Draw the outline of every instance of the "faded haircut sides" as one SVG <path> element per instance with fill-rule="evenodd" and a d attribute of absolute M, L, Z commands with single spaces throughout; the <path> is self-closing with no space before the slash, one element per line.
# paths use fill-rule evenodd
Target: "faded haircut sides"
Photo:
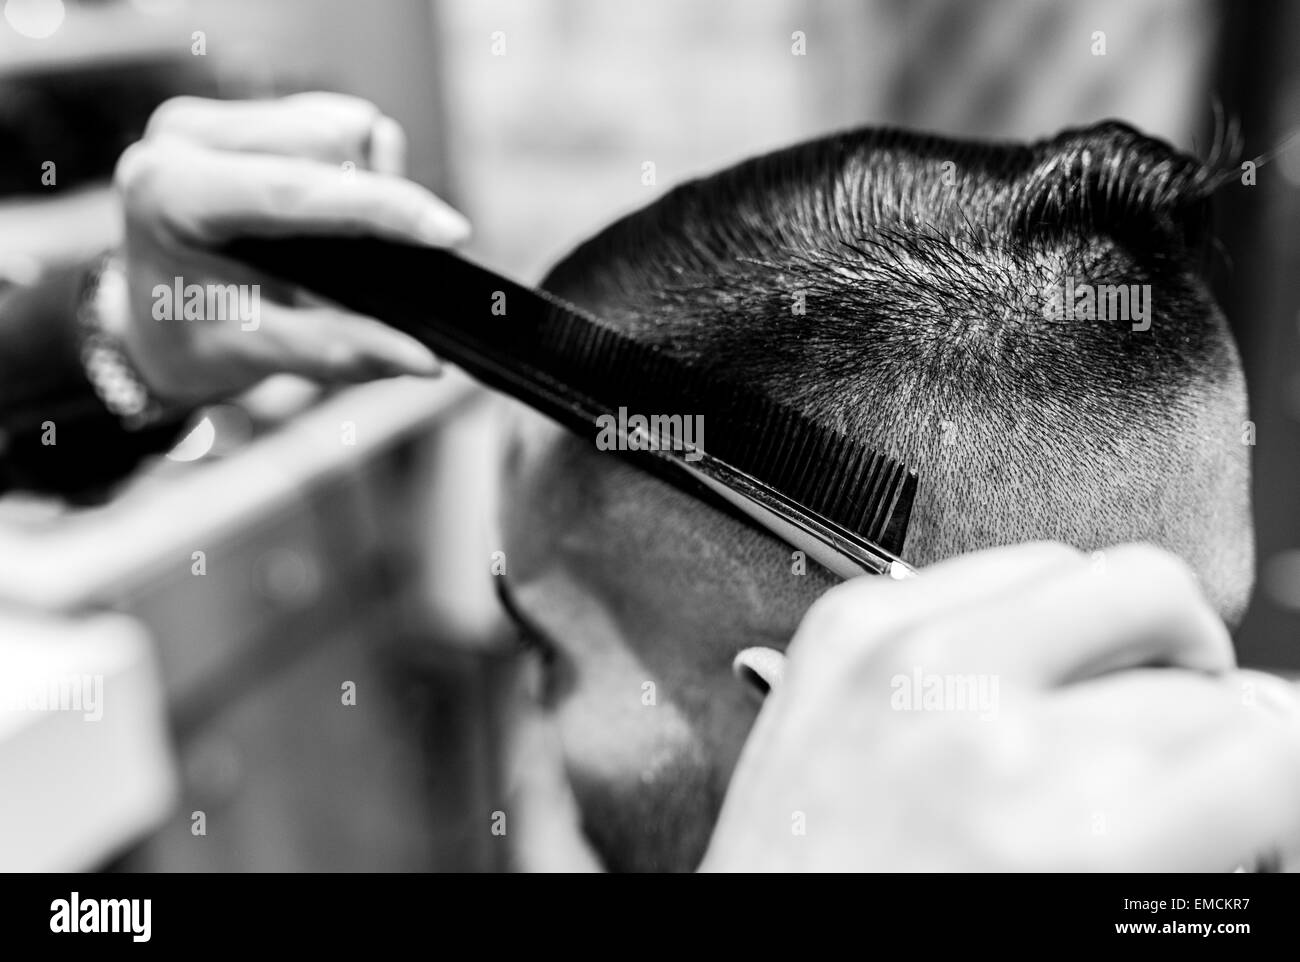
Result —
<path fill-rule="evenodd" d="M 1028 144 L 963 141 L 890 129 L 855 130 L 781 150 L 681 186 L 581 244 L 541 285 L 693 363 L 722 370 L 857 436 L 919 470 L 922 489 L 905 557 L 922 564 L 957 552 L 1036 538 L 1062 540 L 1086 549 L 1125 540 L 1150 539 L 1196 559 L 1212 555 L 1215 534 L 1241 522 L 1241 511 L 1211 509 L 1226 482 L 1248 502 L 1246 454 L 1224 435 L 1246 414 L 1236 349 L 1206 283 L 1211 196 L 1230 176 L 1118 122 L 1105 122 Z M 1087 293 L 1099 289 L 1112 294 L 1088 310 Z"/>

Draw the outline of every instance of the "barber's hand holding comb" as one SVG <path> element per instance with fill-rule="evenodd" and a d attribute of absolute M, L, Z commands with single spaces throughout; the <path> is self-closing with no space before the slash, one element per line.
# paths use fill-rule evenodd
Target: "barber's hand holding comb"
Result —
<path fill-rule="evenodd" d="M 400 126 L 367 101 L 342 95 L 315 93 L 247 103 L 180 98 L 164 103 L 151 118 L 145 137 L 122 154 L 115 177 L 126 219 L 119 277 L 108 293 L 121 299 L 105 322 L 116 326 L 132 363 L 154 394 L 167 403 L 194 404 L 246 388 L 272 372 L 290 372 L 323 381 L 356 381 L 396 374 L 433 374 L 439 367 L 430 352 L 412 338 L 385 325 L 279 287 L 271 279 L 216 255 L 214 250 L 238 235 L 367 234 L 422 244 L 450 247 L 469 236 L 467 221 L 423 187 L 404 179 L 405 141 Z M 216 318 L 160 320 L 155 315 L 158 285 L 171 288 L 179 277 L 183 285 L 260 285 L 259 316 L 252 322 Z"/>

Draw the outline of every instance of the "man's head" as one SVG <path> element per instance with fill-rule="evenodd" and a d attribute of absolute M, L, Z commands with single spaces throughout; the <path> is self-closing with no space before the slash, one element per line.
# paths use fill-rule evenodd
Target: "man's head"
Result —
<path fill-rule="evenodd" d="M 1026 540 L 1061 540 L 1089 551 L 1122 541 L 1151 540 L 1185 557 L 1227 621 L 1241 615 L 1253 580 L 1244 389 L 1236 350 L 1203 278 L 1208 198 L 1216 179 L 1197 162 L 1113 122 L 1028 145 L 959 142 L 892 131 L 864 130 L 803 144 L 680 187 L 580 246 L 542 285 L 671 352 L 718 367 L 917 469 L 921 485 L 903 558 L 919 566 L 967 551 Z M 689 868 L 699 856 L 758 701 L 729 672 L 735 652 L 752 644 L 783 648 L 806 608 L 833 579 L 793 557 L 790 548 L 596 451 L 595 438 L 572 435 L 531 414 L 520 414 L 507 464 L 504 530 L 518 605 L 555 646 L 552 698 L 588 834 L 613 868 Z"/>

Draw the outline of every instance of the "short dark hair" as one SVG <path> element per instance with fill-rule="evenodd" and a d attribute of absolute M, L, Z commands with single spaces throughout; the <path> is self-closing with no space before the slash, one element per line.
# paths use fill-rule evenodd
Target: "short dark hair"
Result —
<path fill-rule="evenodd" d="M 1119 122 L 1104 122 L 1029 144 L 964 141 L 892 129 L 859 129 L 781 150 L 679 187 L 585 242 L 553 270 L 542 285 L 676 354 L 727 372 L 848 431 L 920 470 L 917 526 L 904 553 L 919 563 L 960 551 L 1043 536 L 1087 546 L 1158 535 L 1169 528 L 1168 479 L 1184 469 L 1188 445 L 1219 443 L 1189 427 L 1225 398 L 1239 406 L 1239 366 L 1230 335 L 1205 281 L 1211 196 L 1229 176 Z M 1067 277 L 1077 284 L 1150 285 L 1150 328 L 1139 331 L 1126 319 L 1064 320 L 1044 311 L 1043 293 L 1063 287 Z"/>

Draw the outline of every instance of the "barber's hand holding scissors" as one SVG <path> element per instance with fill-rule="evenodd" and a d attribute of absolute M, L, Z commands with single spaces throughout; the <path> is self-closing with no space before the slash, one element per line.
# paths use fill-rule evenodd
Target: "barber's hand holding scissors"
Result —
<path fill-rule="evenodd" d="M 1183 563 L 1154 547 L 1128 546 L 1108 550 L 1099 566 L 1070 548 L 1036 543 L 978 553 L 928 567 L 920 578 L 897 582 L 863 577 L 832 589 L 811 608 L 790 646 L 782 680 L 769 695 L 739 762 L 703 868 L 731 870 L 1226 870 L 1292 847 L 1300 840 L 1300 730 L 1289 685 L 1271 676 L 1236 670 L 1228 635 Z M 958 678 L 997 693 L 993 702 L 964 708 L 946 699 L 944 685 Z"/>

